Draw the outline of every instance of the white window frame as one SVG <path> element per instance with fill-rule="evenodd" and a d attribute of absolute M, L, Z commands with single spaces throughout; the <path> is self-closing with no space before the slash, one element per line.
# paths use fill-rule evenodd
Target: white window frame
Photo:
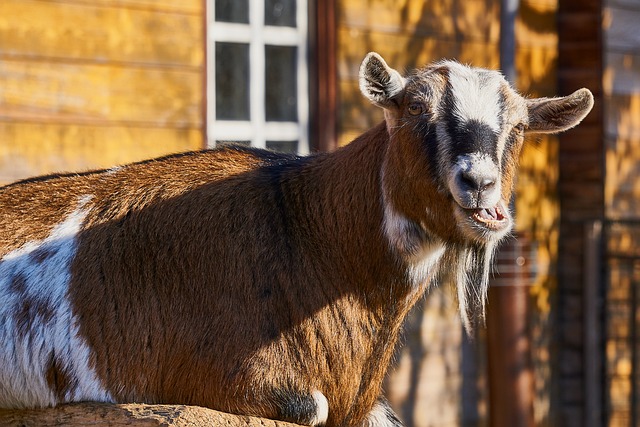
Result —
<path fill-rule="evenodd" d="M 207 147 L 214 147 L 217 141 L 250 141 L 251 146 L 265 149 L 267 141 L 298 141 L 297 150 L 298 154 L 307 154 L 309 150 L 309 96 L 308 81 L 309 67 L 307 57 L 308 19 L 307 0 L 296 0 L 296 28 L 280 26 L 265 26 L 264 9 L 264 0 L 249 0 L 249 24 L 219 22 L 215 21 L 215 0 L 207 0 Z M 249 44 L 250 121 L 235 120 L 216 120 L 215 77 L 215 42 L 225 42 Z M 297 122 L 266 122 L 265 99 L 265 45 L 297 47 Z"/>

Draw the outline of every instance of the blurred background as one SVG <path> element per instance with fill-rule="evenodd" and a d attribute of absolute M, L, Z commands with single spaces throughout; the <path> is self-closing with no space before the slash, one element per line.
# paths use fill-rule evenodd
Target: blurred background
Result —
<path fill-rule="evenodd" d="M 466 337 L 457 316 L 455 296 L 447 284 L 433 290 L 410 315 L 404 339 L 386 384 L 388 398 L 408 427 L 447 426 L 640 426 L 640 309 L 640 245 L 640 67 L 640 0 L 50 0 L 1 0 L 0 5 L 0 184 L 46 173 L 103 168 L 173 152 L 207 148 L 228 141 L 302 154 L 337 148 L 383 119 L 382 114 L 359 94 L 357 67 L 368 51 L 379 51 L 391 66 L 403 72 L 445 57 L 476 66 L 502 69 L 523 94 L 534 96 L 566 95 L 581 87 L 590 87 L 596 98 L 595 108 L 580 127 L 556 137 L 529 139 L 524 151 L 516 198 L 517 238 L 508 240 L 497 257 L 497 274 L 492 283 L 486 327 L 479 327 L 473 337 Z"/>

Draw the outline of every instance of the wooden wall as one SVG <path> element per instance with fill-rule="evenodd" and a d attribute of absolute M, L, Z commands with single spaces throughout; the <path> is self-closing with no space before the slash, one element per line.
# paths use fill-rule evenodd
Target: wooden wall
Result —
<path fill-rule="evenodd" d="M 1 0 L 0 5 L 0 184 L 24 177 L 58 171 L 106 167 L 171 152 L 203 147 L 203 69 L 204 59 L 203 0 Z"/>
<path fill-rule="evenodd" d="M 605 50 L 603 82 L 605 107 L 604 116 L 604 127 L 606 146 L 606 179 L 605 192 L 607 217 L 617 219 L 640 218 L 640 141 L 640 30 L 640 2 L 629 0 L 605 0 L 603 15 L 604 41 Z"/>
<path fill-rule="evenodd" d="M 383 119 L 381 112 L 366 101 L 359 92 L 357 81 L 359 65 L 367 52 L 374 50 L 381 54 L 389 65 L 401 71 L 423 66 L 434 60 L 449 58 L 494 68 L 498 68 L 499 2 L 490 0 L 470 0 L 462 2 L 451 0 L 338 0 L 339 7 L 338 20 L 338 94 L 340 100 L 339 123 L 339 140 L 341 145 L 350 141 L 362 131 Z"/>
<path fill-rule="evenodd" d="M 603 62 L 604 124 L 604 152 L 606 163 L 605 192 L 605 216 L 609 219 L 640 220 L 640 31 L 640 2 L 629 0 L 604 0 L 603 5 L 603 38 L 605 52 Z M 604 394 L 607 398 L 607 425 L 611 427 L 625 427 L 638 420 L 637 393 L 631 390 L 639 384 L 636 369 L 637 360 L 633 360 L 634 348 L 638 346 L 633 337 L 633 323 L 634 315 L 637 323 L 637 313 L 632 313 L 634 289 L 638 284 L 637 265 L 630 261 L 624 263 L 607 260 L 609 268 L 608 299 L 608 320 L 604 359 L 606 376 Z M 621 225 L 618 232 L 611 232 L 607 237 L 609 251 L 626 256 L 638 255 L 638 228 Z"/>

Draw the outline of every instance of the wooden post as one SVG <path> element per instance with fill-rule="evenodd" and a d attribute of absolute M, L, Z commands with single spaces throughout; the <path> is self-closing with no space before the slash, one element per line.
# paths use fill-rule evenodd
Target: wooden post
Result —
<path fill-rule="evenodd" d="M 528 287 L 533 261 L 530 257 L 530 245 L 528 240 L 522 236 L 517 240 L 512 240 L 503 245 L 496 257 L 499 276 L 492 280 L 489 291 L 487 313 L 487 336 L 489 383 L 489 426 L 494 427 L 533 427 L 533 377 L 530 358 L 530 344 L 528 328 Z M 516 82 L 515 59 L 515 21 L 519 6 L 519 0 L 502 0 L 500 19 L 500 64 L 505 77 L 513 86 Z"/>
<path fill-rule="evenodd" d="M 312 151 L 331 151 L 337 148 L 337 60 L 336 56 L 337 48 L 336 18 L 337 8 L 335 0 L 314 0 L 309 3 L 311 16 L 309 20 L 310 34 L 310 139 Z"/>
<path fill-rule="evenodd" d="M 519 6 L 519 0 L 501 0 L 500 27 L 500 66 L 502 71 L 506 78 L 511 84 L 515 84 L 516 80 L 515 59 L 515 21 Z"/>
<path fill-rule="evenodd" d="M 530 253 L 530 244 L 526 238 L 521 237 L 517 240 L 507 242 L 495 256 L 499 275 L 492 280 L 489 292 L 489 300 L 487 310 L 487 336 L 489 383 L 489 415 L 491 427 L 533 427 L 533 377 L 530 356 L 530 344 L 528 326 L 528 287 L 533 265 Z"/>
<path fill-rule="evenodd" d="M 595 221 L 586 223 L 585 230 L 584 277 L 584 335 L 585 349 L 584 354 L 585 370 L 585 427 L 597 427 L 602 425 L 601 391 L 602 383 L 602 367 L 601 320 L 602 302 L 600 297 L 602 272 L 601 258 L 603 225 L 602 221 Z"/>

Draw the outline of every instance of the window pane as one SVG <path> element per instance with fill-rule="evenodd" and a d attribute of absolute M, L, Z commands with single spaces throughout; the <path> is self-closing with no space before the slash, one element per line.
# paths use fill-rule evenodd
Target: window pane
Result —
<path fill-rule="evenodd" d="M 297 48 L 288 46 L 267 46 L 265 48 L 265 55 L 266 77 L 265 99 L 266 121 L 297 121 L 297 81 L 296 64 Z"/>
<path fill-rule="evenodd" d="M 265 0 L 265 25 L 283 26 L 296 27 L 296 0 Z"/>
<path fill-rule="evenodd" d="M 249 97 L 249 45 L 247 44 L 217 42 L 215 45 L 215 78 L 216 118 L 226 120 L 249 120 L 250 116 Z"/>
<path fill-rule="evenodd" d="M 225 141 L 217 140 L 216 142 L 216 146 L 219 147 L 227 146 L 232 145 L 250 146 L 250 141 Z"/>
<path fill-rule="evenodd" d="M 297 149 L 298 143 L 297 141 L 266 141 L 266 147 L 271 150 L 287 153 L 297 153 Z"/>
<path fill-rule="evenodd" d="M 215 4 L 215 20 L 223 22 L 244 23 L 249 23 L 248 16 L 248 0 L 214 0 Z"/>

